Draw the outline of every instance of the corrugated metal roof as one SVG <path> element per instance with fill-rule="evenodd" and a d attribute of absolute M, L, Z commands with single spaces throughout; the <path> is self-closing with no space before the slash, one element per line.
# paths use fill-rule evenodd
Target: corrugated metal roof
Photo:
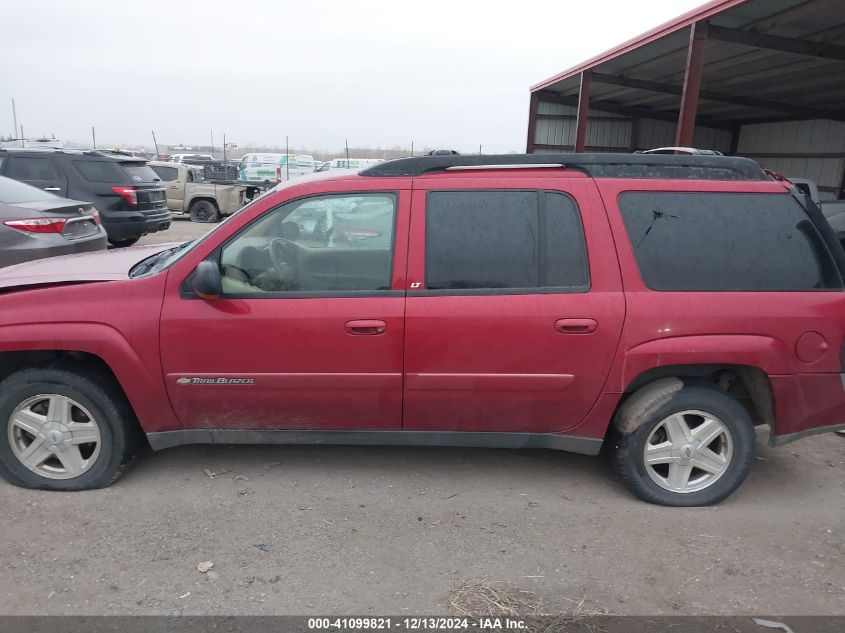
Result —
<path fill-rule="evenodd" d="M 571 103 L 577 98 L 581 72 L 588 70 L 593 73 L 590 98 L 591 107 L 634 108 L 657 114 L 657 118 L 677 113 L 680 105 L 690 28 L 694 22 L 707 21 L 712 31 L 707 43 L 698 116 L 699 122 L 742 122 L 798 118 L 828 118 L 845 120 L 845 47 L 845 0 L 715 0 L 645 34 L 532 87 L 545 98 Z M 785 37 L 788 51 L 781 50 Z"/>

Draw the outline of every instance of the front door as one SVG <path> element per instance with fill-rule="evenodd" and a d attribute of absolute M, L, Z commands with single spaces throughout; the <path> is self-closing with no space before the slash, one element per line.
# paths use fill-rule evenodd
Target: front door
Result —
<path fill-rule="evenodd" d="M 513 184 L 496 179 L 497 190 L 490 189 L 490 175 L 415 180 L 406 316 L 406 378 L 404 390 L 404 428 L 412 431 L 560 432 L 571 428 L 585 417 L 602 391 L 619 341 L 624 317 L 624 303 L 618 266 L 605 212 L 593 181 L 577 173 L 571 177 L 511 179 Z"/>
<path fill-rule="evenodd" d="M 204 300 L 183 291 L 166 295 L 161 320 L 162 361 L 169 394 L 179 419 L 186 428 L 287 429 L 311 430 L 401 429 L 401 391 L 403 364 L 405 240 L 395 241 L 394 234 L 407 235 L 409 191 L 335 194 L 301 198 L 272 209 L 245 227 L 212 254 L 221 267 L 224 293 L 220 299 Z"/>

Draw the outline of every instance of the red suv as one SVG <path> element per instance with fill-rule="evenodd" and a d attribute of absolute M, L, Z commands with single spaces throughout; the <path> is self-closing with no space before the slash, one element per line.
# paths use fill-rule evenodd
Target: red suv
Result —
<path fill-rule="evenodd" d="M 0 271 L 0 473 L 12 484 L 70 491 L 108 485 L 119 475 L 145 437 L 154 450 L 187 443 L 331 443 L 548 448 L 596 455 L 604 448 L 628 488 L 643 500 L 678 507 L 716 503 L 736 489 L 749 471 L 755 451 L 755 425 L 769 425 L 772 445 L 845 426 L 843 253 L 817 207 L 784 182 L 774 180 L 750 160 L 714 156 L 588 155 L 437 156 L 390 161 L 361 172 L 285 183 L 193 242 L 44 260 Z"/>

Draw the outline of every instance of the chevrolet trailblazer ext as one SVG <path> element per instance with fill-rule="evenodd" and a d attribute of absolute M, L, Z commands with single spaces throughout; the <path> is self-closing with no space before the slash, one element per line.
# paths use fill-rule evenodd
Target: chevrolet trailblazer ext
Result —
<path fill-rule="evenodd" d="M 817 207 L 788 183 L 771 178 L 753 161 L 725 156 L 585 155 L 438 156 L 390 161 L 355 174 L 285 183 L 193 242 L 39 261 L 5 269 L 0 276 L 0 473 L 14 485 L 72 491 L 108 485 L 118 477 L 144 439 L 155 449 L 186 443 L 333 443 L 552 448 L 596 455 L 604 446 L 623 481 L 640 499 L 664 505 L 691 506 L 716 503 L 735 491 L 750 469 L 755 449 L 754 425 L 768 425 L 774 446 L 845 424 L 843 253 Z"/>

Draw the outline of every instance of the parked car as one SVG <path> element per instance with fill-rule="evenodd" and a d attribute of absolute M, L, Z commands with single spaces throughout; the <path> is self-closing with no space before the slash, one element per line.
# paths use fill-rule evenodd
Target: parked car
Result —
<path fill-rule="evenodd" d="M 254 153 L 248 153 L 241 158 L 238 166 L 239 178 L 243 182 L 264 183 L 276 183 L 315 172 L 316 164 L 312 156 L 300 154 Z"/>
<path fill-rule="evenodd" d="M 215 159 L 209 154 L 171 154 L 168 160 L 172 162 L 192 164 L 201 164 L 213 161 Z"/>
<path fill-rule="evenodd" d="M 196 222 L 217 222 L 221 216 L 232 214 L 258 194 L 259 189 L 254 186 L 231 184 L 220 184 L 202 181 L 197 175 L 197 169 L 187 164 L 153 161 L 148 164 L 166 186 L 167 206 L 174 213 L 189 213 L 192 220 Z"/>
<path fill-rule="evenodd" d="M 676 155 L 698 155 L 719 156 L 724 155 L 720 152 L 715 150 L 687 147 L 663 147 L 646 150 L 641 150 L 634 153 L 641 154 L 649 154 L 653 155 L 657 154 Z"/>
<path fill-rule="evenodd" d="M 0 258 L 0 268 L 45 257 L 103 250 L 107 248 L 107 235 L 101 224 L 98 212 L 91 203 L 62 198 L 26 184 L 0 176 Z"/>
<path fill-rule="evenodd" d="M 115 246 L 127 246 L 135 243 L 144 235 L 167 229 L 172 221 L 166 206 L 165 191 L 158 177 L 147 165 L 145 160 L 121 154 L 96 150 L 48 149 L 21 149 L 0 149 L 0 175 L 15 179 L 60 196 L 91 202 L 99 212 L 110 243 Z"/>
<path fill-rule="evenodd" d="M 368 168 L 385 162 L 385 159 L 365 158 L 335 158 L 324 163 L 320 164 L 315 167 L 315 171 L 323 172 L 332 169 L 348 169 L 359 170 Z"/>
<path fill-rule="evenodd" d="M 120 475 L 144 437 L 155 450 L 186 443 L 326 443 L 544 448 L 596 455 L 604 448 L 625 485 L 642 500 L 665 505 L 694 506 L 721 502 L 741 484 L 755 460 L 756 425 L 769 425 L 772 446 L 844 426 L 845 257 L 820 212 L 748 159 L 709 156 L 552 154 L 523 156 L 433 156 L 390 161 L 363 171 L 283 183 L 193 242 L 71 257 L 58 266 L 37 262 L 0 271 L 0 474 L 12 483 L 33 488 L 76 490 L 108 485 Z"/>

